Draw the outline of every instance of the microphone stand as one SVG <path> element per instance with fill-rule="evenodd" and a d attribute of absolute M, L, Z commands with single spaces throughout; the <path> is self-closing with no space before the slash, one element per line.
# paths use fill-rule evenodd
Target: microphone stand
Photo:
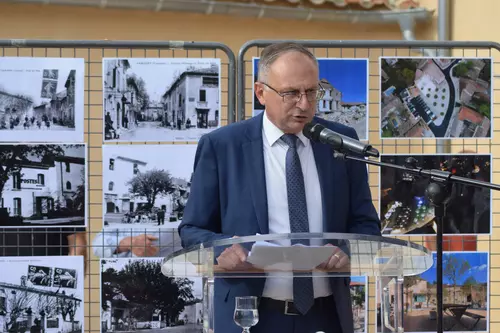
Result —
<path fill-rule="evenodd" d="M 334 158 L 345 160 L 352 160 L 380 167 L 386 167 L 403 171 L 414 174 L 428 177 L 430 181 L 426 189 L 426 195 L 434 209 L 435 220 L 437 225 L 436 246 L 437 244 L 437 265 L 436 269 L 437 273 L 437 333 L 443 333 L 443 232 L 443 223 L 445 215 L 445 204 L 449 198 L 451 189 L 453 183 L 460 183 L 466 185 L 495 190 L 500 190 L 500 185 L 491 183 L 453 175 L 449 172 L 435 169 L 430 170 L 417 167 L 414 163 L 409 167 L 371 160 L 360 157 L 352 156 L 345 152 L 334 149 Z"/>

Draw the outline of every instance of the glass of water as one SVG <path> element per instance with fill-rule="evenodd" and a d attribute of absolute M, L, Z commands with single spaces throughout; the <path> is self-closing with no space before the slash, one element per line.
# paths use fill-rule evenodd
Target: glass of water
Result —
<path fill-rule="evenodd" d="M 244 297 L 236 297 L 235 301 L 236 301 L 234 316 L 234 320 L 237 325 L 243 328 L 242 333 L 250 333 L 250 328 L 254 326 L 258 323 L 259 319 L 258 312 L 258 298 L 254 296 L 246 296 Z"/>

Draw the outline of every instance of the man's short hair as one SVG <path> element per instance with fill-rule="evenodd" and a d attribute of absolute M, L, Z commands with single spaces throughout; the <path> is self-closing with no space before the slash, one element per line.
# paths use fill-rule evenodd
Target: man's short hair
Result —
<path fill-rule="evenodd" d="M 278 43 L 272 44 L 266 47 L 262 50 L 258 65 L 258 80 L 262 82 L 266 82 L 268 72 L 271 65 L 282 55 L 289 52 L 299 52 L 305 55 L 311 59 L 318 67 L 318 62 L 316 58 L 309 50 L 309 49 L 300 44 L 291 42 L 284 42 L 282 43 Z"/>

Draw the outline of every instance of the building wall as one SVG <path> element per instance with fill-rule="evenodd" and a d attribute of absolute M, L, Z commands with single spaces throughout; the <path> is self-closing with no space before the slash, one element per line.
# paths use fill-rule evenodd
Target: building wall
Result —
<path fill-rule="evenodd" d="M 236 53 L 245 41 L 258 38 L 267 39 L 283 38 L 310 39 L 401 39 L 401 33 L 397 24 L 386 25 L 317 22 L 248 18 L 237 16 L 208 15 L 174 12 L 158 12 L 110 9 L 83 7 L 79 8 L 24 4 L 0 4 L 0 38 L 62 39 L 131 40 L 156 40 L 217 41 L 227 44 Z M 416 38 L 421 39 L 436 39 L 436 23 L 433 21 L 425 27 L 418 27 Z M 437 8 L 436 0 L 420 0 L 421 3 L 429 8 Z M 474 40 L 483 35 L 474 35 L 474 31 L 467 25 Z M 124 54 L 130 55 L 130 50 L 124 50 Z M 477 11 L 482 10 L 484 6 L 477 6 Z M 489 15 L 494 18 L 494 12 L 490 11 Z M 495 0 L 486 0 L 491 4 Z M 116 56 L 113 51 L 109 56 Z"/>
<path fill-rule="evenodd" d="M 55 162 L 56 166 L 56 170 L 58 174 L 58 179 L 60 182 L 58 185 L 59 188 L 63 197 L 72 199 L 72 197 L 76 194 L 78 186 L 81 185 L 85 178 L 85 164 L 73 163 L 69 163 L 69 172 L 66 168 L 66 161 Z M 67 182 L 69 182 L 71 186 L 68 190 L 67 186 Z M 62 197 L 60 200 L 64 201 Z"/>
<path fill-rule="evenodd" d="M 215 121 L 216 117 L 216 113 L 219 109 L 219 88 L 215 87 L 205 86 L 202 85 L 203 76 L 189 75 L 187 79 L 186 89 L 187 93 L 186 104 L 186 120 L 190 118 L 191 126 L 195 126 L 199 128 L 208 128 L 209 122 Z M 206 122 L 198 122 L 198 117 L 197 108 L 208 109 L 208 112 Z M 200 90 L 205 90 L 205 101 L 200 101 Z"/>
<path fill-rule="evenodd" d="M 24 217 L 31 217 L 35 212 L 34 204 L 36 201 L 36 197 L 52 197 L 56 199 L 59 193 L 56 171 L 54 168 L 45 169 L 35 168 L 23 168 L 21 172 L 21 189 L 19 190 L 13 188 L 13 177 L 10 177 L 6 184 L 2 194 L 3 202 L 3 207 L 8 208 L 10 216 L 14 216 L 14 198 L 21 198 L 21 215 Z M 44 179 L 44 185 L 38 182 L 38 174 L 42 174 Z"/>

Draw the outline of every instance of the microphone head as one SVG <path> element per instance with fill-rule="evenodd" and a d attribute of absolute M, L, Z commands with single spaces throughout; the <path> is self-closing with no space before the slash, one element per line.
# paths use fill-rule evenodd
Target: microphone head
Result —
<path fill-rule="evenodd" d="M 306 123 L 303 129 L 303 132 L 304 136 L 311 140 L 315 141 L 319 141 L 320 137 L 320 133 L 324 128 L 325 127 L 320 124 L 315 123 Z"/>

